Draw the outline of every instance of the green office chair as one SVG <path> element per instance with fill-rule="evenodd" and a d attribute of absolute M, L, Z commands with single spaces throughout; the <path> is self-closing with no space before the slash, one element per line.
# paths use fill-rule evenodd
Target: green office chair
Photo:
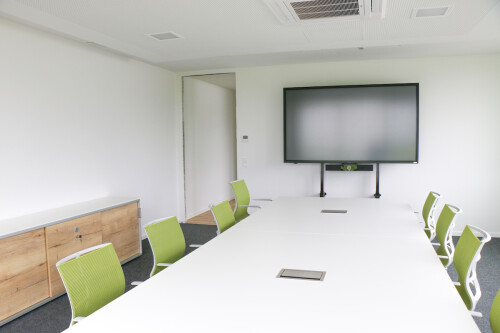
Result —
<path fill-rule="evenodd" d="M 183 257 L 185 254 L 186 245 L 184 236 L 176 215 L 171 217 L 158 219 L 148 224 L 144 228 L 148 236 L 148 239 L 151 246 L 154 258 L 154 264 L 150 276 L 154 275 L 171 265 Z M 196 244 L 190 244 L 189 247 L 199 247 L 202 245 Z M 136 285 L 141 282 L 134 282 L 131 284 Z"/>
<path fill-rule="evenodd" d="M 236 222 L 239 222 L 245 218 L 249 216 L 248 208 L 262 208 L 261 206 L 255 205 L 250 205 L 250 197 L 248 189 L 244 180 L 237 180 L 230 183 L 234 194 L 235 200 L 235 204 L 234 215 Z M 252 199 L 259 201 L 273 201 L 270 199 Z"/>
<path fill-rule="evenodd" d="M 61 277 L 68 295 L 72 311 L 72 317 L 70 326 L 86 317 L 123 294 L 125 290 L 125 280 L 122 268 L 120 262 L 112 244 L 108 243 L 82 250 L 65 258 L 55 263 Z"/>
<path fill-rule="evenodd" d="M 467 225 L 464 230 L 457 244 L 454 257 L 454 264 L 458 278 L 458 282 L 454 282 L 459 293 L 468 309 L 475 315 L 481 316 L 480 313 L 474 312 L 477 303 L 481 296 L 481 292 L 476 272 L 476 264 L 481 258 L 480 254 L 484 244 L 491 240 L 491 237 L 488 233 L 481 229 L 476 227 Z M 482 240 L 479 239 L 474 235 L 473 230 L 482 235 Z"/>
<path fill-rule="evenodd" d="M 231 227 L 235 225 L 236 221 L 235 222 L 235 217 L 228 201 L 226 200 L 214 205 L 209 206 L 211 210 L 218 228 L 217 235 L 225 231 Z"/>
<path fill-rule="evenodd" d="M 428 237 L 431 241 L 435 238 L 436 230 L 434 214 L 438 200 L 440 199 L 441 195 L 438 193 L 431 191 L 428 195 L 424 204 L 422 211 L 422 215 L 425 225 L 424 230 Z"/>
<path fill-rule="evenodd" d="M 445 204 L 436 224 L 436 236 L 439 243 L 432 243 L 432 245 L 440 246 L 435 250 L 446 269 L 452 264 L 454 252 L 455 250 L 452 237 L 452 232 L 455 226 L 455 219 L 456 215 L 462 213 L 462 210 L 456 206 Z"/>
<path fill-rule="evenodd" d="M 489 317 L 490 325 L 492 333 L 500 333 L 500 290 L 499 290 L 496 295 L 491 307 Z M 471 311 L 472 316 L 481 317 L 479 318 L 483 317 L 481 313 L 475 311 Z"/>
<path fill-rule="evenodd" d="M 496 296 L 494 300 L 490 311 L 489 318 L 491 329 L 493 333 L 500 333 L 500 291 L 499 291 Z"/>

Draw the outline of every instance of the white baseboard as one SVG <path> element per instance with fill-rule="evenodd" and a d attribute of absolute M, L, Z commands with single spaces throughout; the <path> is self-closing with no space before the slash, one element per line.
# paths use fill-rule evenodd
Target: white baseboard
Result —
<path fill-rule="evenodd" d="M 194 213 L 192 213 L 186 216 L 186 221 L 196 216 L 204 213 L 210 211 L 210 209 L 207 204 L 207 208 L 200 210 Z M 230 201 L 235 199 L 231 197 L 231 198 L 224 200 Z M 215 202 L 219 202 L 221 201 L 217 201 Z"/>
<path fill-rule="evenodd" d="M 196 216 L 204 213 L 209 211 L 211 209 L 207 207 L 205 210 L 201 210 L 196 212 L 189 215 L 188 216 L 187 214 L 186 221 Z"/>

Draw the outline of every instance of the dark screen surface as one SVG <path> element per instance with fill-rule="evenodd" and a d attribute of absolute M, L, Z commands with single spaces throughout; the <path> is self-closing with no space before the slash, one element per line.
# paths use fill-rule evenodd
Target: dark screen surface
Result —
<path fill-rule="evenodd" d="M 395 85 L 348 86 L 330 87 L 284 88 L 285 162 L 367 162 L 412 163 L 418 162 L 418 84 L 399 84 Z"/>

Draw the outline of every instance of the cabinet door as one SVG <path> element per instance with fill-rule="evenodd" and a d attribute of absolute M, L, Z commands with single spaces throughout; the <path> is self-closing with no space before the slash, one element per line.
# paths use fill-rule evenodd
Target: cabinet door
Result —
<path fill-rule="evenodd" d="M 100 216 L 101 213 L 97 213 L 86 216 L 65 222 L 46 227 L 47 259 L 49 267 L 50 293 L 51 297 L 65 291 L 65 289 L 57 269 L 56 264 L 59 260 L 64 258 L 69 255 L 84 249 L 103 243 L 102 236 Z"/>
<path fill-rule="evenodd" d="M 138 213 L 138 203 L 134 203 L 101 212 L 101 217 L 103 237 L 103 242 L 112 242 L 120 261 L 122 261 L 134 255 L 139 253 L 140 249 L 139 238 Z"/>
<path fill-rule="evenodd" d="M 0 321 L 49 297 L 49 290 L 45 249 L 45 237 L 44 228 L 6 238 L 0 240 Z"/>

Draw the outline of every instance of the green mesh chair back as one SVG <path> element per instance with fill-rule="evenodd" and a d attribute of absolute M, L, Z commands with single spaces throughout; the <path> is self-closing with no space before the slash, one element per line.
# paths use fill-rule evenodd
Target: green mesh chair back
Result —
<path fill-rule="evenodd" d="M 498 291 L 496 296 L 494 300 L 490 311 L 489 318 L 491 329 L 493 333 L 500 333 L 500 291 Z"/>
<path fill-rule="evenodd" d="M 236 223 L 234 214 L 228 201 L 226 200 L 216 205 L 211 205 L 210 207 L 217 225 L 218 229 L 217 233 L 219 234 L 223 232 L 231 227 Z"/>
<path fill-rule="evenodd" d="M 452 232 L 454 228 L 455 224 L 455 217 L 463 211 L 459 208 L 451 205 L 445 204 L 441 212 L 436 224 L 436 237 L 439 243 L 439 247 L 436 250 L 437 254 L 441 256 L 440 260 L 446 268 L 450 266 L 453 261 L 454 250 L 454 246 L 452 238 Z"/>
<path fill-rule="evenodd" d="M 247 207 L 241 207 L 244 206 L 248 206 L 250 203 L 250 197 L 248 189 L 244 180 L 238 180 L 230 183 L 234 194 L 235 200 L 235 204 L 234 217 L 237 223 L 238 222 L 249 216 Z"/>
<path fill-rule="evenodd" d="M 424 230 L 430 240 L 433 240 L 435 236 L 435 223 L 434 212 L 438 201 L 440 197 L 438 193 L 431 191 L 428 195 L 424 204 L 422 211 L 422 216 L 424 220 L 425 226 Z"/>
<path fill-rule="evenodd" d="M 489 234 L 483 230 L 472 226 L 466 226 L 457 244 L 454 257 L 454 265 L 457 273 L 459 285 L 455 285 L 464 302 L 468 309 L 472 311 L 474 310 L 478 300 L 481 296 L 481 292 L 476 273 L 476 265 L 480 258 L 480 253 L 485 243 L 489 241 L 491 238 Z M 483 238 L 481 240 L 476 237 L 472 230 L 482 234 Z"/>
<path fill-rule="evenodd" d="M 152 250 L 154 258 L 154 265 L 150 275 L 151 277 L 166 268 L 165 266 L 158 266 L 159 263 L 174 263 L 184 256 L 186 247 L 185 240 L 181 227 L 176 216 L 156 220 L 144 227 L 146 231 Z"/>
<path fill-rule="evenodd" d="M 108 243 L 86 249 L 71 255 L 59 261 L 56 265 L 65 287 L 70 301 L 72 312 L 72 318 L 70 326 L 74 324 L 77 317 L 86 317 L 123 294 L 125 290 L 125 280 L 122 268 L 120 262 L 112 244 Z"/>

